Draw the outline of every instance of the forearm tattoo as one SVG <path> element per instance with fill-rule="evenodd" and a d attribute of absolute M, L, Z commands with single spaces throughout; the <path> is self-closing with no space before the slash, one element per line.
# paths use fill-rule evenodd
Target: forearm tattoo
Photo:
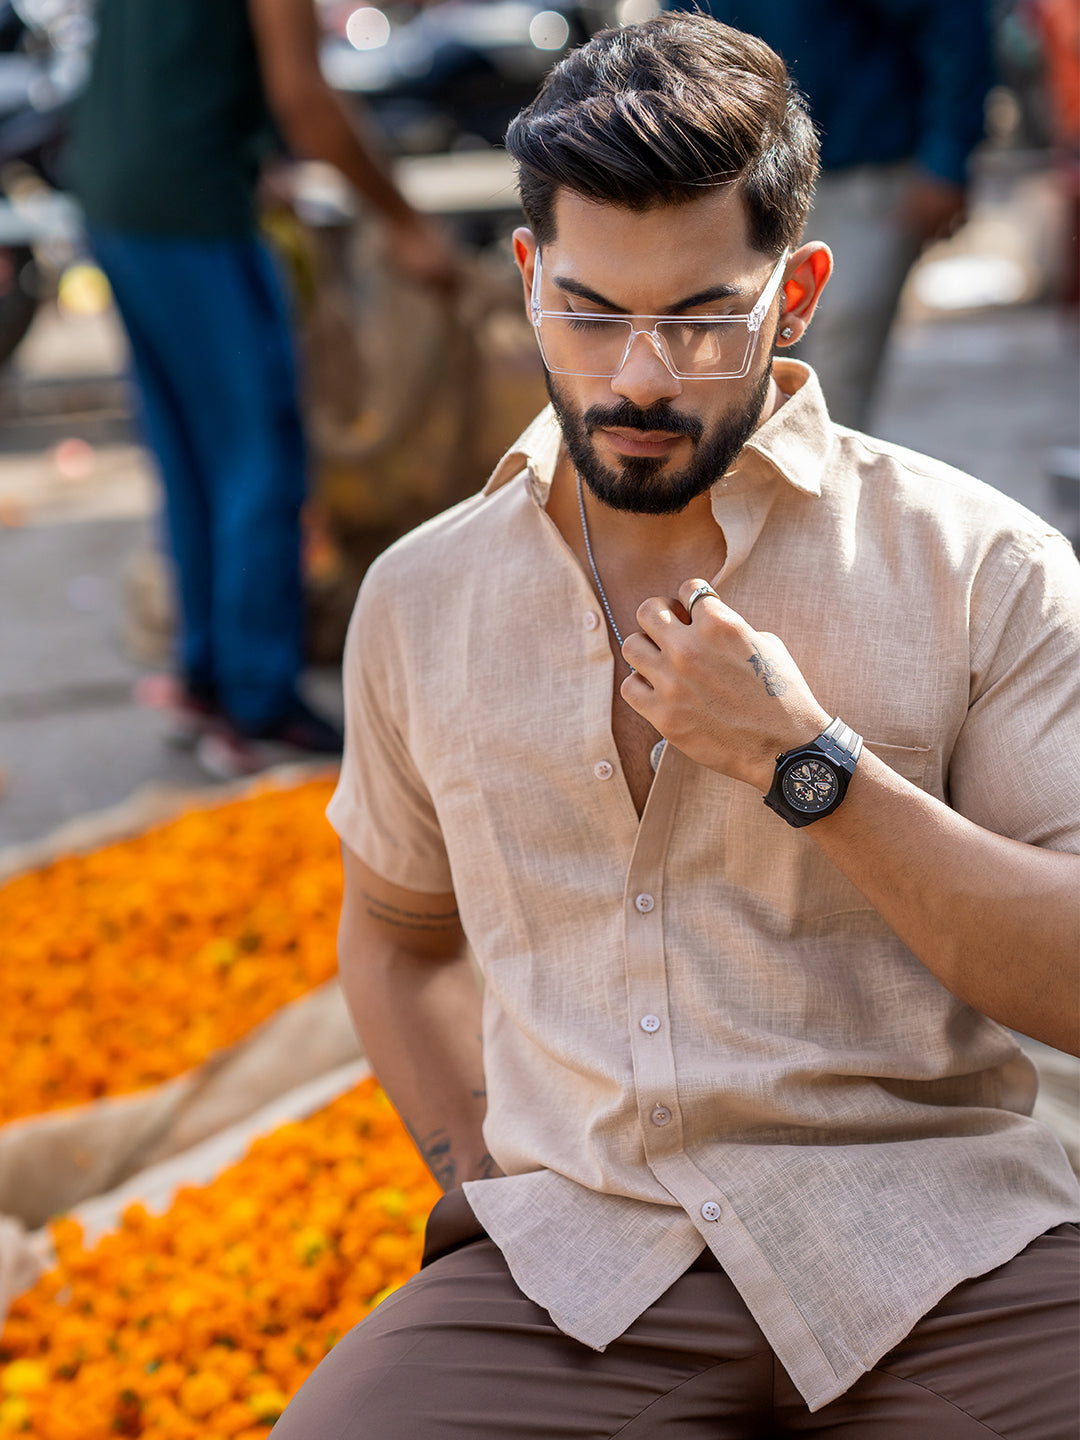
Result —
<path fill-rule="evenodd" d="M 501 1175 L 501 1172 L 489 1153 L 486 1150 L 480 1158 L 476 1179 L 493 1178 Z"/>
<path fill-rule="evenodd" d="M 446 1132 L 439 1129 L 418 1142 L 418 1148 L 422 1157 L 441 1189 L 445 1192 L 455 1187 L 457 1183 L 457 1165 L 452 1152 L 451 1142 Z"/>
<path fill-rule="evenodd" d="M 754 652 L 748 659 L 748 663 L 754 668 L 755 672 L 764 683 L 767 693 L 771 696 L 781 696 L 787 692 L 787 682 L 779 672 L 775 662 L 766 658 L 755 644 Z"/>
<path fill-rule="evenodd" d="M 445 1192 L 456 1187 L 465 1180 L 491 1178 L 501 1173 L 489 1153 L 485 1151 L 480 1157 L 473 1171 L 459 1176 L 459 1165 L 453 1153 L 452 1143 L 446 1131 L 439 1129 L 424 1138 L 416 1140 L 418 1150 L 439 1186 Z"/>
<path fill-rule="evenodd" d="M 362 890 L 366 911 L 369 916 L 380 923 L 395 928 L 436 933 L 449 933 L 457 930 L 460 925 L 459 913 L 456 907 L 446 912 L 417 912 L 406 910 L 390 904 Z"/>

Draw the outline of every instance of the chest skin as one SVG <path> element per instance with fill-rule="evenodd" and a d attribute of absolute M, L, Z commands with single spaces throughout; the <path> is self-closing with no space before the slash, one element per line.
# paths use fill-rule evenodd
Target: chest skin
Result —
<path fill-rule="evenodd" d="M 638 630 L 637 611 L 643 601 L 655 596 L 675 597 L 682 582 L 695 574 L 718 577 L 726 556 L 722 532 L 717 529 L 710 553 L 681 559 L 674 558 L 664 570 L 645 574 L 628 567 L 623 574 L 615 566 L 613 586 L 603 576 L 606 593 L 620 631 L 624 638 Z M 621 694 L 621 686 L 631 672 L 605 617 L 604 621 L 614 661 L 611 719 L 612 733 L 625 780 L 638 817 L 643 813 L 654 775 L 650 760 L 652 749 L 661 737 L 659 732 L 630 706 Z M 582 553 L 580 558 L 591 579 L 587 557 Z"/>
<path fill-rule="evenodd" d="M 593 503 L 592 545 L 604 592 L 622 638 L 638 631 L 637 610 L 650 597 L 675 598 L 683 581 L 693 576 L 718 577 L 727 556 L 725 537 L 710 515 L 707 499 L 696 506 L 696 523 L 689 527 L 677 525 L 678 516 L 646 520 L 636 545 L 628 542 L 627 516 L 598 515 Z M 601 604 L 598 609 L 605 627 L 614 662 L 611 726 L 623 774 L 638 817 L 643 813 L 653 778 L 649 755 L 661 735 L 623 699 L 619 689 L 630 672 Z M 557 468 L 545 510 L 595 591 L 596 587 L 583 539 L 575 473 L 564 457 Z M 635 532 L 641 525 L 640 517 L 632 517 Z"/>
<path fill-rule="evenodd" d="M 630 672 L 612 637 L 612 648 L 615 655 L 615 676 L 612 701 L 612 733 L 624 776 L 639 820 L 643 812 L 654 775 L 650 761 L 651 751 L 660 737 L 659 733 L 622 698 L 619 687 Z"/>

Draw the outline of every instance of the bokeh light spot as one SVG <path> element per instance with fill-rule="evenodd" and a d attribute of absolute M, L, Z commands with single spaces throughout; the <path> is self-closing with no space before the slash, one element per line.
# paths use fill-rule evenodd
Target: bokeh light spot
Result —
<path fill-rule="evenodd" d="M 536 48 L 543 50 L 559 50 L 565 46 L 569 38 L 569 25 L 564 15 L 557 11 L 547 10 L 536 14 L 530 22 L 529 37 Z"/>
<path fill-rule="evenodd" d="M 388 42 L 390 35 L 390 23 L 386 15 L 378 8 L 363 6 L 352 12 L 346 23 L 345 31 L 348 41 L 356 50 L 368 50 L 380 48 Z"/>

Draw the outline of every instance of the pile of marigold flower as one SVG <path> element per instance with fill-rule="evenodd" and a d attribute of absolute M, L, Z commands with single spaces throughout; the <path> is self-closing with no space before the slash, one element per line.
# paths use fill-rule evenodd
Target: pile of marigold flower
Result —
<path fill-rule="evenodd" d="M 138 1204 L 126 1210 L 120 1228 L 86 1250 L 78 1224 L 65 1218 L 52 1226 L 58 1265 L 14 1304 L 0 1337 L 0 1437 L 19 1435 L 40 1440 L 113 1440 L 117 1435 L 166 1440 L 263 1440 L 287 1401 L 336 1340 L 413 1273 L 419 1262 L 424 1221 L 439 1193 L 386 1097 L 371 1079 L 308 1120 L 287 1125 L 255 1143 L 248 1155 L 207 1187 L 182 1189 L 166 1214 L 154 1217 Z"/>
<path fill-rule="evenodd" d="M 4 942 L 5 1000 L 0 1012 L 0 1121 L 154 1085 L 186 1070 L 333 974 L 341 882 L 337 841 L 323 813 L 334 783 L 317 779 L 290 789 L 265 789 L 220 807 L 197 810 L 134 838 L 85 855 L 67 856 L 0 886 Z"/>

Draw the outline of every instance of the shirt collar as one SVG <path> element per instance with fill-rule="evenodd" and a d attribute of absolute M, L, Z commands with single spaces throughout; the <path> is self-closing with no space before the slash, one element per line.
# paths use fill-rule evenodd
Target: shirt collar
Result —
<path fill-rule="evenodd" d="M 534 499 L 541 505 L 546 505 L 562 444 L 561 430 L 552 407 L 548 405 L 530 424 L 511 448 L 500 460 L 484 488 L 483 493 L 488 496 L 526 469 Z"/>
<path fill-rule="evenodd" d="M 773 373 L 781 390 L 789 397 L 766 423 L 755 431 L 736 463 L 735 474 L 756 469 L 751 457 L 761 457 L 772 471 L 798 491 L 815 496 L 821 495 L 822 478 L 832 439 L 832 428 L 819 382 L 814 371 L 803 362 L 786 359 L 774 361 Z"/>
<path fill-rule="evenodd" d="M 722 485 L 727 491 L 775 474 L 804 494 L 820 496 L 822 476 L 831 439 L 831 424 L 817 377 L 806 363 L 786 359 L 774 361 L 774 375 L 780 387 L 789 398 L 750 439 Z M 484 488 L 484 495 L 492 494 L 525 469 L 535 501 L 545 506 L 562 446 L 561 429 L 550 405 L 537 416 L 499 462 Z"/>

